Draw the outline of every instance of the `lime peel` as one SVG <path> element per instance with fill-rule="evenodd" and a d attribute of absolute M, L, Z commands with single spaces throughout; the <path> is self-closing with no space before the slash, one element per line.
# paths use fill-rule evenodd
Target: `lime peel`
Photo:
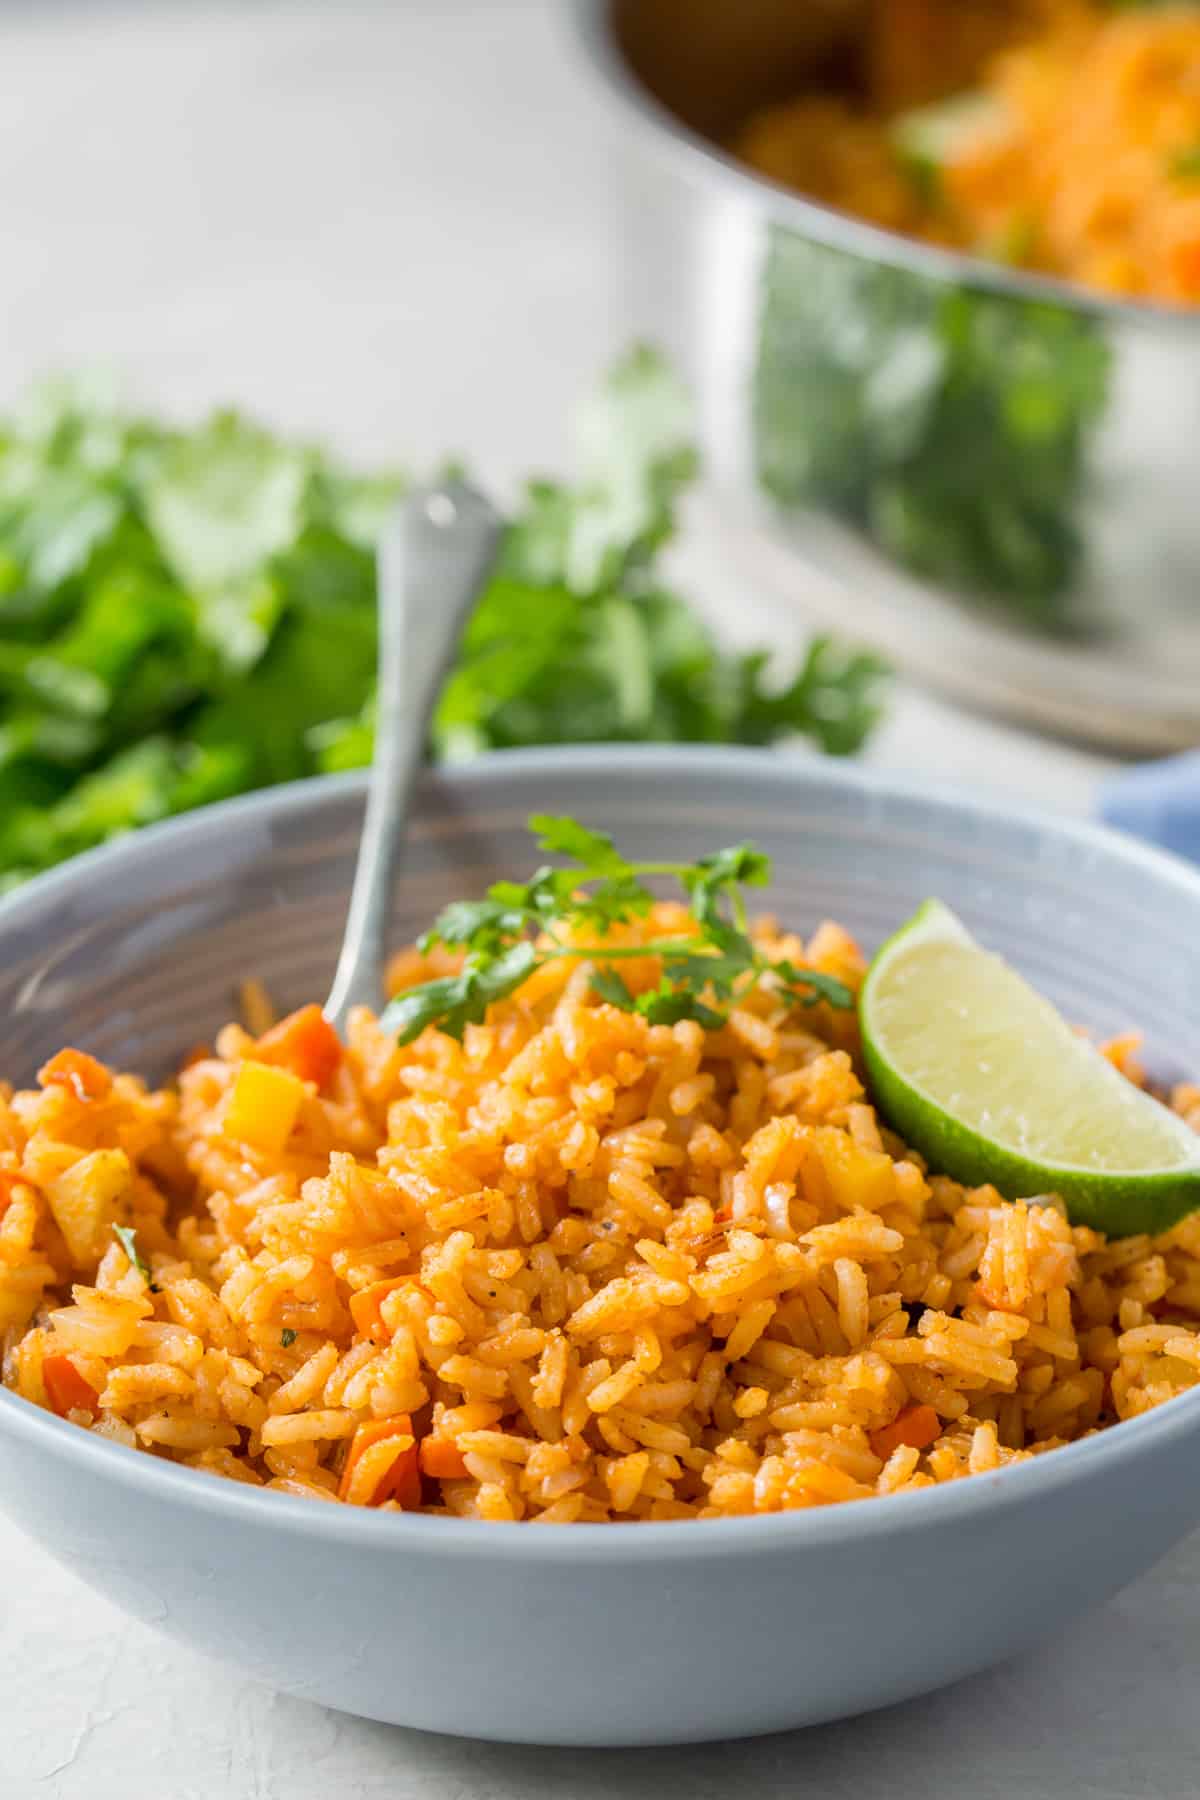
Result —
<path fill-rule="evenodd" d="M 1119 1236 L 1164 1230 L 1200 1205 L 1200 1138 L 1175 1114 L 1128 1081 L 1008 964 L 976 943 L 958 918 L 941 901 L 929 900 L 877 953 L 861 990 L 859 1008 L 864 1057 L 875 1100 L 887 1121 L 938 1170 L 974 1187 L 990 1183 L 1009 1199 L 1058 1194 L 1073 1221 Z"/>

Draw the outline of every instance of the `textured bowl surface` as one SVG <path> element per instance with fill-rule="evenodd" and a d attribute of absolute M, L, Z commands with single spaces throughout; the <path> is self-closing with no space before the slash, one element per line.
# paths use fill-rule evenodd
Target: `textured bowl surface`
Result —
<path fill-rule="evenodd" d="M 1145 1570 L 1200 1519 L 1200 1397 L 1185 1396 L 1147 1417 L 1027 1464 L 929 1492 L 781 1517 L 691 1524 L 547 1529 L 377 1514 L 260 1494 L 109 1445 L 0 1392 L 0 1504 L 46 1548 L 141 1619 L 286 1691 L 379 1719 L 454 1733 L 533 1742 L 628 1744 L 726 1737 L 824 1720 L 906 1698 L 1018 1653 Z M 531 863 L 524 821 L 531 810 L 570 812 L 613 833 L 630 852 L 688 858 L 749 836 L 775 858 L 776 882 L 764 902 L 803 931 L 826 915 L 842 920 L 872 947 L 929 894 L 938 894 L 1080 1022 L 1107 1032 L 1137 1021 L 1159 1068 L 1200 1070 L 1200 874 L 1097 830 L 1035 818 L 839 766 L 750 752 L 600 750 L 501 756 L 426 781 L 395 906 L 396 942 L 417 931 L 440 904 Z M 0 904 L 0 1071 L 19 1082 L 65 1041 L 158 1076 L 231 1013 L 238 977 L 258 974 L 285 1006 L 323 995 L 333 966 L 361 810 L 362 784 L 353 779 L 309 783 L 213 809 L 77 861 Z"/>

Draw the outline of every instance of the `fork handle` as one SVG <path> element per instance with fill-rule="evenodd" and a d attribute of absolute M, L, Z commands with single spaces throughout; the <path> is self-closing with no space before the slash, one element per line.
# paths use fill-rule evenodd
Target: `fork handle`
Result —
<path fill-rule="evenodd" d="M 368 788 L 366 811 L 341 951 L 324 1016 L 343 1034 L 350 1009 L 361 1004 L 379 1010 L 384 1002 L 384 967 L 392 891 L 416 778 L 423 756 L 431 714 L 462 630 L 494 560 L 503 522 L 488 500 L 465 481 L 454 479 L 416 490 L 402 502 L 380 545 L 378 591 L 379 657 L 374 758 Z"/>

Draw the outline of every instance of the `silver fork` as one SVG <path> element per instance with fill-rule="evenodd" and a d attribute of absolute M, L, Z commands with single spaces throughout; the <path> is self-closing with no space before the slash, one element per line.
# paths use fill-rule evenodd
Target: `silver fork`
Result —
<path fill-rule="evenodd" d="M 453 479 L 414 491 L 402 502 L 380 545 L 378 590 L 379 664 L 375 750 L 352 890 L 338 964 L 324 1014 L 341 1034 L 352 1006 L 365 1005 L 379 1011 L 384 1001 L 384 968 L 392 891 L 414 788 L 435 701 L 462 629 L 493 564 L 503 522 L 486 497 L 463 480 Z"/>

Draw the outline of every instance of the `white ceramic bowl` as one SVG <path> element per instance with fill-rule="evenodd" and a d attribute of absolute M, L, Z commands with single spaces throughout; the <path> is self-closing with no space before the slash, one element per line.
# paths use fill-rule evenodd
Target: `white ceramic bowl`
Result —
<path fill-rule="evenodd" d="M 0 1392 L 0 1502 L 39 1543 L 139 1618 L 285 1691 L 370 1717 L 457 1734 L 545 1743 L 610 1745 L 722 1738 L 826 1720 L 913 1696 L 1018 1653 L 1143 1572 L 1200 1519 L 1200 1393 L 1041 1459 L 929 1492 L 779 1517 L 623 1527 L 494 1525 L 337 1508 L 249 1490 L 106 1443 Z M 835 915 L 873 944 L 930 892 L 939 894 L 1081 1022 L 1107 1032 L 1135 1020 L 1146 1028 L 1152 1062 L 1200 1070 L 1200 874 L 1110 834 L 984 805 L 840 766 L 745 751 L 597 750 L 500 756 L 427 780 L 396 906 L 396 938 L 415 931 L 443 901 L 530 865 L 523 820 L 530 811 L 571 811 L 637 851 L 688 857 L 749 836 L 775 856 L 777 880 L 767 902 L 800 927 Z M 0 905 L 0 1070 L 24 1081 L 42 1056 L 68 1041 L 157 1075 L 230 1013 L 235 980 L 253 971 L 288 1005 L 323 994 L 332 967 L 361 807 L 361 784 L 343 779 L 305 784 L 210 810 L 82 859 Z"/>

